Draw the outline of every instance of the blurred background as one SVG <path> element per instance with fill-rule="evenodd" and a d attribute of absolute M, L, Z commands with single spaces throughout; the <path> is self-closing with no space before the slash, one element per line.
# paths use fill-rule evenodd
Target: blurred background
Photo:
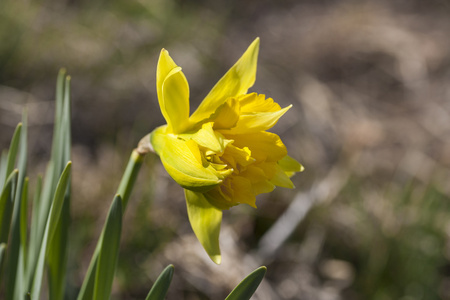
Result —
<path fill-rule="evenodd" d="M 36 181 L 36 174 L 43 173 L 50 153 L 56 76 L 62 66 L 72 75 L 73 151 L 73 183 L 71 245 L 67 299 L 74 299 L 83 279 L 111 201 L 131 151 L 142 137 L 164 122 L 157 104 L 155 81 L 157 58 L 162 47 L 166 48 L 185 73 L 190 84 L 192 112 L 215 83 L 234 63 L 257 36 L 261 38 L 257 80 L 252 90 L 274 98 L 281 106 L 294 105 L 273 130 L 281 136 L 292 156 L 304 164 L 306 171 L 293 177 L 296 190 L 279 189 L 258 197 L 258 210 L 242 205 L 225 212 L 221 231 L 222 265 L 218 266 L 211 262 L 190 229 L 182 190 L 167 175 L 157 157 L 149 155 L 142 169 L 125 216 L 118 270 L 112 299 L 143 299 L 157 276 L 168 263 L 175 264 L 175 274 L 167 299 L 224 299 L 234 286 L 256 267 L 266 265 L 269 271 L 253 299 L 299 299 L 303 300 L 364 299 L 450 299 L 450 3 L 445 0 L 399 0 L 361 1 L 296 0 L 268 1 L 110 0 L 21 1 L 3 0 L 0 6 L 0 147 L 6 148 L 24 107 L 28 109 L 30 132 L 30 173 L 32 186 Z"/>

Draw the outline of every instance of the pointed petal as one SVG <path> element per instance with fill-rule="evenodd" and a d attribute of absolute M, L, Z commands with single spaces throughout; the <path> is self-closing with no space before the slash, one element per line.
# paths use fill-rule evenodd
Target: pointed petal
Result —
<path fill-rule="evenodd" d="M 163 49 L 161 52 L 157 69 L 157 87 L 158 99 L 161 111 L 168 125 L 169 132 L 180 133 L 188 126 L 189 112 L 189 88 L 188 83 L 180 67 L 178 67 L 169 55 L 168 51 Z"/>
<path fill-rule="evenodd" d="M 221 264 L 221 257 L 219 243 L 220 228 L 222 217 L 222 211 L 209 203 L 202 193 L 193 192 L 185 189 L 185 193 L 188 215 L 191 226 L 195 234 L 213 262 L 217 264 Z"/>
<path fill-rule="evenodd" d="M 239 119 L 235 127 L 231 129 L 227 130 L 221 130 L 222 133 L 235 134 L 242 134 L 253 133 L 267 130 L 273 127 L 277 122 L 292 106 L 292 105 L 275 112 L 265 112 L 249 114 L 242 114 Z"/>
<path fill-rule="evenodd" d="M 197 144 L 193 140 L 185 141 L 172 134 L 165 134 L 157 130 L 150 135 L 152 145 L 160 156 L 162 162 L 166 170 L 175 181 L 184 188 L 203 192 L 211 189 L 222 182 L 222 174 L 214 169 L 208 162 L 204 161 Z"/>
<path fill-rule="evenodd" d="M 278 161 L 278 165 L 286 172 L 302 172 L 304 169 L 303 165 L 302 165 L 296 160 L 288 155 L 287 155 Z"/>
<path fill-rule="evenodd" d="M 194 123 L 202 120 L 208 118 L 211 114 L 215 112 L 218 107 L 223 104 L 226 99 L 230 97 L 234 97 L 245 94 L 254 83 L 256 76 L 257 60 L 259 49 L 259 38 L 255 39 L 242 56 L 230 70 L 222 77 L 205 98 L 198 108 L 191 117 L 191 121 Z"/>
<path fill-rule="evenodd" d="M 277 172 L 274 177 L 270 180 L 270 182 L 277 186 L 283 187 L 286 188 L 291 188 L 291 189 L 295 187 L 294 185 L 287 174 L 286 173 L 281 167 L 277 165 Z"/>
<path fill-rule="evenodd" d="M 195 141 L 199 145 L 203 147 L 211 150 L 217 153 L 222 152 L 224 145 L 220 142 L 224 140 L 219 136 L 218 137 L 219 133 L 216 134 L 213 129 L 213 122 L 209 122 L 202 125 L 202 128 L 193 134 L 183 134 L 179 136 L 186 137 L 191 139 Z"/>

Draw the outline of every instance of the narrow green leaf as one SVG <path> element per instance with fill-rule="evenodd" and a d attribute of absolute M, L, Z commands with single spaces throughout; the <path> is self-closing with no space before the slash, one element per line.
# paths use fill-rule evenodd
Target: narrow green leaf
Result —
<path fill-rule="evenodd" d="M 25 178 L 25 180 L 22 195 L 22 199 L 20 215 L 20 234 L 21 246 L 25 255 L 28 252 L 27 233 L 28 209 L 28 188 L 29 182 L 28 178 Z M 25 256 L 23 257 L 24 261 L 24 266 L 26 269 L 26 261 L 27 257 Z"/>
<path fill-rule="evenodd" d="M 33 208 L 32 225 L 31 227 L 32 231 L 30 237 L 30 246 L 27 273 L 27 286 L 31 286 L 33 281 L 33 277 L 36 271 L 38 261 L 44 238 L 46 228 L 52 203 L 52 199 L 51 186 L 55 176 L 52 162 L 50 161 L 47 167 L 45 178 L 42 185 L 41 192 Z"/>
<path fill-rule="evenodd" d="M 70 219 L 70 190 L 71 188 L 70 181 L 65 193 L 64 205 L 61 212 L 61 216 L 56 226 L 56 230 L 48 249 L 49 253 L 47 258 L 49 283 L 49 300 L 55 300 L 62 299 L 64 295 L 66 275 L 66 270 L 68 254 L 68 239 Z M 64 85 L 61 91 L 60 82 L 61 78 L 58 78 L 56 107 L 55 112 L 55 128 L 59 128 L 55 132 L 55 145 L 52 159 L 55 161 L 54 167 L 54 171 L 57 175 L 62 171 L 64 166 L 70 159 L 71 138 L 70 127 L 71 120 L 70 109 L 70 76 L 65 76 L 64 81 Z M 65 72 L 61 71 L 60 75 Z"/>
<path fill-rule="evenodd" d="M 94 291 L 94 300 L 108 300 L 110 296 L 113 281 L 118 259 L 120 241 L 122 225 L 122 201 L 120 196 L 116 195 L 114 199 L 105 225 L 104 234 L 98 258 L 98 263 L 95 280 Z"/>
<path fill-rule="evenodd" d="M 8 241 L 9 234 L 12 216 L 14 204 L 14 195 L 15 187 L 17 183 L 18 174 L 18 170 L 13 171 L 7 180 L 0 196 L 0 243 L 7 243 Z"/>
<path fill-rule="evenodd" d="M 165 297 L 169 288 L 173 275 L 174 271 L 174 267 L 173 265 L 169 265 L 163 270 L 155 282 L 146 298 L 146 300 L 164 300 Z"/>
<path fill-rule="evenodd" d="M 69 184 L 70 172 L 72 163 L 68 162 L 61 176 L 56 189 L 49 218 L 49 235 L 50 241 L 54 235 L 56 230 L 56 226 L 60 217 L 60 216 L 64 202 L 66 190 Z"/>
<path fill-rule="evenodd" d="M 19 123 L 16 128 L 12 139 L 8 153 L 7 165 L 6 174 L 8 175 L 13 171 L 15 163 L 17 156 L 19 145 L 22 126 L 22 123 Z"/>
<path fill-rule="evenodd" d="M 65 192 L 67 188 L 69 182 L 71 166 L 71 162 L 69 162 L 63 172 L 61 176 L 57 185 L 50 210 L 49 216 L 47 220 L 43 237 L 35 270 L 31 276 L 32 280 L 30 289 L 32 298 L 34 300 L 38 300 L 40 296 L 40 292 L 41 288 L 44 270 L 45 259 L 47 254 L 49 244 L 50 244 L 56 231 L 56 225 L 60 217 L 65 197 Z"/>
<path fill-rule="evenodd" d="M 144 155 L 139 154 L 135 149 L 131 155 L 128 164 L 124 173 L 121 180 L 117 193 L 122 197 L 122 213 L 124 213 L 133 187 L 144 158 Z M 98 257 L 104 234 L 104 231 L 102 231 L 93 254 L 81 288 L 77 298 L 77 300 L 91 300 L 93 296 L 93 292 L 95 280 L 96 269 L 97 267 Z"/>
<path fill-rule="evenodd" d="M 240 283 L 236 286 L 234 290 L 229 294 L 225 300 L 246 300 L 250 299 L 263 279 L 267 270 L 267 267 L 262 266 L 251 273 Z"/>
<path fill-rule="evenodd" d="M 5 182 L 7 178 L 7 173 L 6 175 L 7 170 L 8 152 L 7 150 L 3 150 L 1 154 L 0 161 L 0 190 L 4 189 L 3 188 L 4 182 Z"/>
<path fill-rule="evenodd" d="M 6 246 L 8 246 L 4 243 L 0 243 L 0 286 L 1 286 L 3 278 L 3 273 L 5 265 L 6 257 Z"/>
<path fill-rule="evenodd" d="M 70 220 L 70 200 L 66 195 L 64 202 L 59 221 L 54 235 L 49 247 L 47 256 L 49 287 L 49 300 L 56 300 L 63 299 L 64 295 L 66 275 L 66 271 L 68 252 L 68 235 Z"/>
<path fill-rule="evenodd" d="M 10 277 L 9 280 L 14 280 L 14 291 L 11 285 L 11 291 L 13 291 L 13 295 L 12 299 L 16 299 L 21 298 L 25 295 L 26 285 L 25 277 L 26 272 L 27 254 L 28 245 L 27 244 L 27 227 L 28 205 L 28 186 L 29 182 L 27 176 L 24 181 L 21 200 L 19 216 L 20 222 L 19 226 L 18 231 L 13 231 L 13 235 L 17 236 L 13 240 L 10 250 L 12 254 L 12 252 L 17 251 L 17 259 L 14 257 L 8 261 L 11 262 L 9 271 L 8 273 Z M 16 266 L 16 270 L 13 272 L 10 270 Z M 14 260 L 18 260 L 16 264 L 13 264 Z M 15 273 L 15 279 L 12 277 Z"/>
<path fill-rule="evenodd" d="M 82 285 L 80 289 L 80 291 L 78 295 L 77 300 L 91 300 L 93 296 L 94 286 L 95 282 L 95 278 L 97 267 L 98 257 L 103 238 L 103 232 L 102 232 L 97 243 L 97 245 L 92 257 Z"/>
<path fill-rule="evenodd" d="M 21 225 L 22 195 L 27 168 L 27 119 L 27 113 L 25 109 L 22 117 L 23 121 L 20 132 L 19 138 L 19 145 L 14 156 L 18 156 L 18 170 L 19 170 L 15 197 L 12 222 L 11 223 L 11 239 L 9 243 L 9 251 L 7 271 L 8 275 L 6 293 L 6 299 L 9 300 L 21 298 L 24 293 L 24 263 L 23 258 L 25 254 L 21 246 Z M 7 163 L 14 163 L 15 157 Z"/>
<path fill-rule="evenodd" d="M 34 272 L 35 261 L 37 258 L 39 252 L 40 244 L 41 240 L 37 240 L 38 233 L 40 206 L 40 200 L 42 189 L 42 175 L 38 175 L 32 205 L 31 216 L 31 220 L 30 231 L 28 252 L 27 259 L 27 267 L 26 274 L 27 276 L 26 281 L 28 287 L 31 280 L 31 276 Z"/>

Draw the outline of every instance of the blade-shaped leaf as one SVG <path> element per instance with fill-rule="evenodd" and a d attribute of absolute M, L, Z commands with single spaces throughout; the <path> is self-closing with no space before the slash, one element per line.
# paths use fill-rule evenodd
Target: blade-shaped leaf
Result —
<path fill-rule="evenodd" d="M 8 240 L 11 222 L 13 210 L 14 199 L 14 195 L 15 187 L 17 183 L 18 174 L 18 170 L 15 170 L 8 178 L 0 196 L 0 243 L 6 243 Z"/>
<path fill-rule="evenodd" d="M 96 273 L 94 289 L 94 300 L 108 300 L 110 296 L 112 285 L 117 264 L 122 225 L 122 201 L 120 196 L 116 195 L 111 206 L 105 226 L 103 238 L 98 258 L 98 263 Z"/>
<path fill-rule="evenodd" d="M 49 247 L 49 252 L 47 260 L 49 268 L 48 276 L 49 278 L 49 299 L 54 300 L 62 299 L 64 295 L 66 275 L 66 271 L 68 252 L 68 238 L 70 218 L 70 181 L 65 194 L 64 205 L 61 212 L 61 216 L 56 227 L 57 228 Z M 55 174 L 59 174 L 64 166 L 70 159 L 70 149 L 71 145 L 70 130 L 71 117 L 70 112 L 70 77 L 66 75 L 63 81 L 61 78 L 65 73 L 63 69 L 59 74 L 56 94 L 55 125 L 55 132 L 52 159 L 55 162 L 54 169 Z"/>
<path fill-rule="evenodd" d="M 267 270 L 267 267 L 262 266 L 251 273 L 240 283 L 236 286 L 234 290 L 229 294 L 225 300 L 246 300 L 250 299 L 263 279 Z"/>
<path fill-rule="evenodd" d="M 8 152 L 7 150 L 3 150 L 1 154 L 0 161 L 0 190 L 4 189 L 3 188 L 4 182 L 5 182 L 7 178 L 6 179 L 7 173 L 6 175 L 7 170 Z"/>
<path fill-rule="evenodd" d="M 3 280 L 3 272 L 6 259 L 6 244 L 4 243 L 0 243 L 0 286 Z"/>
<path fill-rule="evenodd" d="M 132 189 L 137 178 L 137 176 L 144 159 L 144 155 L 139 154 L 135 149 L 131 155 L 125 171 L 123 175 L 120 183 L 117 192 L 122 198 L 122 213 L 124 213 L 127 205 L 128 200 L 131 194 Z M 77 300 L 91 300 L 93 296 L 93 292 L 95 280 L 96 269 L 97 267 L 98 257 L 104 234 L 104 231 L 102 231 L 93 254 L 81 288 L 77 298 Z"/>
<path fill-rule="evenodd" d="M 22 199 L 20 215 L 20 238 L 21 242 L 20 243 L 23 250 L 23 252 L 25 256 L 23 258 L 24 262 L 24 266 L 26 269 L 26 260 L 27 258 L 25 254 L 27 253 L 28 246 L 27 239 L 27 231 L 28 209 L 28 189 L 29 181 L 27 177 L 26 176 L 24 183 L 24 185 L 22 195 Z"/>
<path fill-rule="evenodd" d="M 48 250 L 48 246 L 52 239 L 56 231 L 56 226 L 60 217 L 62 208 L 64 203 L 65 195 L 66 190 L 69 182 L 71 166 L 71 162 L 69 162 L 63 172 L 61 176 L 57 185 L 50 210 L 49 217 L 48 217 L 36 266 L 35 272 L 31 275 L 32 280 L 31 285 L 31 296 L 33 300 L 39 299 L 44 269 L 45 258 Z"/>
<path fill-rule="evenodd" d="M 24 263 L 23 258 L 25 254 L 21 246 L 21 219 L 22 201 L 23 199 L 22 194 L 24 187 L 25 176 L 27 168 L 27 113 L 25 109 L 23 116 L 23 121 L 20 132 L 18 149 L 14 156 L 18 156 L 18 169 L 19 171 L 13 211 L 13 218 L 11 224 L 11 239 L 9 243 L 10 254 L 8 257 L 8 263 L 7 270 L 8 274 L 6 294 L 6 299 L 15 299 L 23 295 L 24 282 L 23 278 L 17 278 L 17 276 L 24 276 Z M 7 163 L 14 163 L 15 157 L 11 161 Z"/>
<path fill-rule="evenodd" d="M 169 288 L 173 275 L 174 271 L 174 267 L 173 265 L 169 265 L 163 270 L 155 282 L 146 298 L 146 300 L 164 300 L 165 297 Z"/>
<path fill-rule="evenodd" d="M 8 153 L 6 175 L 8 175 L 13 171 L 15 163 L 17 156 L 19 145 L 22 126 L 22 123 L 19 123 L 16 128 L 12 139 Z"/>
<path fill-rule="evenodd" d="M 40 200 L 42 188 L 42 177 L 40 174 L 37 179 L 36 186 L 34 192 L 34 196 L 32 204 L 33 208 L 31 214 L 30 237 L 29 241 L 29 245 L 27 259 L 27 271 L 26 273 L 27 287 L 31 281 L 30 277 L 33 272 L 35 259 L 36 259 L 39 252 L 40 242 L 38 243 L 37 237 L 38 235 L 38 228 L 40 209 Z"/>

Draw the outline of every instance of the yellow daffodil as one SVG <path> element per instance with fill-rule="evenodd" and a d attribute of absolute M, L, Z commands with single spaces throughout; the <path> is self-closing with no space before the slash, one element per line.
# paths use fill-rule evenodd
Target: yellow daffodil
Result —
<path fill-rule="evenodd" d="M 222 217 L 222 211 L 238 204 L 247 204 L 255 208 L 255 195 L 271 192 L 277 186 L 289 188 L 295 187 L 289 178 L 296 172 L 302 171 L 303 167 L 294 159 L 287 155 L 287 149 L 278 135 L 266 131 L 275 125 L 278 120 L 291 106 L 282 109 L 277 103 L 261 94 L 246 92 L 255 82 L 259 40 L 256 39 L 232 68 L 219 80 L 194 113 L 190 116 L 188 83 L 181 69 L 163 48 L 160 55 L 157 68 L 157 92 L 160 108 L 167 124 L 156 129 L 141 142 L 151 145 L 154 151 L 159 155 L 166 170 L 175 181 L 185 189 L 188 215 L 193 231 L 213 261 L 219 265 L 221 258 L 219 244 L 219 234 Z"/>

